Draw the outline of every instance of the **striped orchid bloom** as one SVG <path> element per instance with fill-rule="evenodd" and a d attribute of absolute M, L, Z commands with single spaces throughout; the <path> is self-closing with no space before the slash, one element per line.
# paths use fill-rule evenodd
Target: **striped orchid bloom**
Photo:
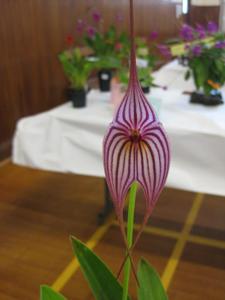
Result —
<path fill-rule="evenodd" d="M 145 97 L 137 77 L 136 58 L 134 42 L 133 23 L 133 16 L 131 16 L 131 52 L 130 77 L 128 89 L 109 127 L 105 136 L 103 146 L 104 166 L 107 183 L 112 196 L 117 216 L 121 225 L 123 221 L 123 210 L 126 197 L 130 187 L 133 182 L 138 182 L 144 192 L 146 207 L 144 222 L 146 223 L 157 200 L 165 184 L 169 168 L 170 160 L 170 151 L 167 137 L 164 129 L 162 125 L 158 120 L 156 115 L 153 109 Z"/>
<path fill-rule="evenodd" d="M 131 84 L 106 134 L 104 142 L 104 164 L 107 183 L 112 196 L 118 217 L 122 216 L 123 209 L 126 196 L 131 185 L 135 180 L 143 187 L 146 203 L 146 211 L 149 216 L 164 186 L 168 173 L 170 157 L 169 146 L 165 132 L 161 124 L 157 119 L 155 114 L 152 108 L 146 99 L 139 84 L 135 81 L 135 85 Z"/>

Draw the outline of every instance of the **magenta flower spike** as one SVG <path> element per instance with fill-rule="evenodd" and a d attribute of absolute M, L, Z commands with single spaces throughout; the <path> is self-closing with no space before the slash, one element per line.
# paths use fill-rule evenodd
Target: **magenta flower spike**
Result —
<path fill-rule="evenodd" d="M 128 89 L 106 133 L 103 144 L 104 166 L 107 184 L 111 193 L 119 223 L 123 225 L 123 212 L 125 200 L 132 183 L 137 181 L 144 191 L 146 207 L 145 215 L 143 223 L 146 223 L 159 196 L 165 184 L 168 173 L 170 161 L 170 152 L 168 140 L 164 129 L 162 125 L 158 120 L 154 110 L 145 97 L 137 77 L 136 58 L 134 41 L 133 20 L 133 10 L 131 10 L 131 47 L 130 70 L 130 77 Z"/>

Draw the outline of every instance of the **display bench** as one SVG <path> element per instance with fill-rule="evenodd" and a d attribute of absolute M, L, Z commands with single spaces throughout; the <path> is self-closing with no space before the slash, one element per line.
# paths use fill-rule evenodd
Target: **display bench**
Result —
<path fill-rule="evenodd" d="M 177 64 L 177 62 L 172 62 L 154 73 L 156 83 L 162 86 L 168 86 L 166 90 L 159 88 L 153 88 L 147 97 L 159 111 L 159 118 L 167 130 L 172 150 L 172 157 L 171 166 L 166 186 L 190 191 L 220 195 L 225 195 L 225 106 L 207 107 L 189 103 L 188 96 L 182 92 L 187 91 L 194 91 L 193 81 L 184 81 L 185 68 Z M 71 103 L 66 103 L 51 110 L 40 114 L 24 118 L 18 121 L 15 132 L 13 144 L 13 163 L 45 170 L 94 176 L 104 177 L 102 158 L 102 142 L 106 129 L 113 117 L 114 110 L 110 100 L 110 93 L 101 93 L 97 90 L 91 90 L 88 95 L 87 107 L 80 109 L 73 108 Z M 107 201 L 106 210 L 110 207 Z"/>

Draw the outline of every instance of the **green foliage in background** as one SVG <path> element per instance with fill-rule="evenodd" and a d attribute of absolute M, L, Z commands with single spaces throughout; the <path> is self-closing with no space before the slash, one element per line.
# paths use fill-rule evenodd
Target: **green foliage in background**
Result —
<path fill-rule="evenodd" d="M 71 86 L 72 87 L 76 89 L 84 89 L 87 83 L 87 81 L 92 71 L 96 68 L 97 64 L 96 61 L 93 61 L 82 55 L 81 51 L 78 47 L 73 49 L 69 50 L 63 52 L 59 54 L 59 59 L 62 65 L 64 71 L 70 82 Z"/>
<path fill-rule="evenodd" d="M 85 44 L 93 51 L 93 55 L 98 58 L 98 69 L 114 69 L 119 67 L 122 59 L 126 57 L 129 52 L 129 39 L 127 34 L 123 32 L 123 33 L 118 34 L 115 26 L 111 25 L 107 31 L 103 33 L 97 31 L 92 38 L 85 34 L 84 38 Z"/>
<path fill-rule="evenodd" d="M 202 53 L 198 56 L 192 56 L 189 60 L 189 69 L 186 73 L 185 79 L 188 79 L 192 74 L 195 84 L 195 85 L 198 90 L 202 88 L 205 94 L 209 95 L 212 90 L 217 89 L 225 83 L 225 53 L 224 49 L 217 48 L 213 47 L 209 47 L 205 45 L 202 45 Z"/>
<path fill-rule="evenodd" d="M 136 38 L 135 41 L 137 58 L 142 61 L 143 66 L 138 65 L 138 77 L 142 87 L 149 87 L 153 86 L 153 83 L 154 79 L 152 75 L 153 67 L 154 69 L 157 60 L 156 56 L 152 54 L 148 45 L 146 39 L 140 38 Z M 123 61 L 117 71 L 117 74 L 120 81 L 125 85 L 127 85 L 129 80 L 129 64 L 128 66 L 129 58 L 129 51 L 126 56 L 126 60 Z"/>

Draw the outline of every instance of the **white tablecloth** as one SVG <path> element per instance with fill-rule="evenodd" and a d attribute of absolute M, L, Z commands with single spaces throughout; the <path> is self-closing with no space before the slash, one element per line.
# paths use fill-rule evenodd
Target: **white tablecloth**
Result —
<path fill-rule="evenodd" d="M 194 87 L 192 80 L 185 82 L 183 78 L 186 69 L 173 61 L 155 73 L 156 83 L 168 86 L 168 90 L 154 88 L 148 98 L 154 102 L 161 98 L 160 118 L 168 133 L 172 149 L 172 161 L 168 179 L 167 186 L 194 191 L 221 195 L 225 195 L 225 106 L 209 107 L 198 105 L 189 104 L 188 99 L 190 97 L 181 93 L 188 90 L 193 91 Z M 93 89 L 88 96 L 88 107 L 81 109 L 74 109 L 70 102 L 44 113 L 21 119 L 18 123 L 14 137 L 13 150 L 13 161 L 18 164 L 48 170 L 96 176 L 104 176 L 102 161 L 102 141 L 106 128 L 112 119 L 113 111 L 110 101 L 110 93 L 102 93 Z"/>

